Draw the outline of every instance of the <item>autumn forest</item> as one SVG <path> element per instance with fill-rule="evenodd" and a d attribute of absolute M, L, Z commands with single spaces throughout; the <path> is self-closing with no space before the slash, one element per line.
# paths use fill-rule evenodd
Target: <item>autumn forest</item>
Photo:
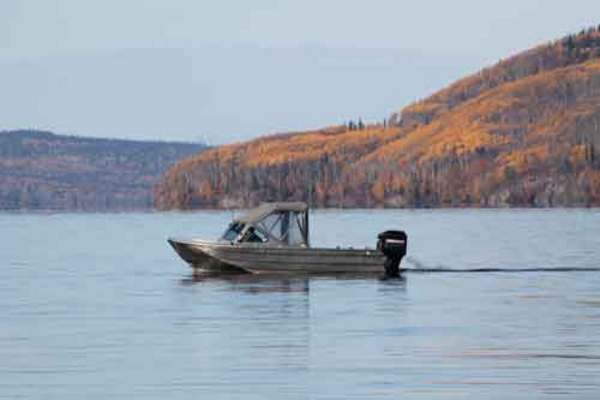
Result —
<path fill-rule="evenodd" d="M 529 50 L 501 61 L 393 114 L 384 122 L 372 124 L 362 122 L 328 127 L 319 130 L 266 136 L 247 142 L 217 147 L 178 162 L 166 172 L 155 188 L 155 206 L 160 209 L 225 208 L 253 206 L 267 200 L 302 200 L 319 207 L 506 207 L 600 206 L 600 29 L 593 28 Z"/>

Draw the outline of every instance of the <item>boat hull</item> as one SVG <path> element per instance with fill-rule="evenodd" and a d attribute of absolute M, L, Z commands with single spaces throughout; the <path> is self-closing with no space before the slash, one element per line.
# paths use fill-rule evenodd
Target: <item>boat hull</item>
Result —
<path fill-rule="evenodd" d="M 169 242 L 180 256 L 194 268 L 229 271 L 236 270 L 241 270 L 253 273 L 351 273 L 384 272 L 384 265 L 386 258 L 379 250 L 368 250 L 294 247 L 282 246 L 265 246 L 260 244 L 246 243 L 233 245 L 229 243 L 211 242 L 196 240 L 185 240 L 169 239 Z"/>

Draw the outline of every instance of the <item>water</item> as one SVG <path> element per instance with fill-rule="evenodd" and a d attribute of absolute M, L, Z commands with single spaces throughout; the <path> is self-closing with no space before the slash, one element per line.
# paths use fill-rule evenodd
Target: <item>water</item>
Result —
<path fill-rule="evenodd" d="M 463 399 L 532 399 L 541 398 L 596 399 L 600 390 L 600 271 L 571 271 L 600 267 L 600 210 L 444 210 L 440 211 L 325 211 L 313 213 L 312 236 L 314 245 L 374 246 L 377 233 L 390 228 L 405 228 L 409 234 L 409 258 L 403 265 L 414 270 L 402 280 L 381 280 L 379 276 L 285 277 L 224 276 L 195 278 L 164 241 L 166 235 L 213 237 L 221 232 L 232 213 L 219 212 L 135 214 L 0 214 L 0 399 L 198 399 Z M 483 269 L 497 271 L 473 273 L 467 271 Z"/>

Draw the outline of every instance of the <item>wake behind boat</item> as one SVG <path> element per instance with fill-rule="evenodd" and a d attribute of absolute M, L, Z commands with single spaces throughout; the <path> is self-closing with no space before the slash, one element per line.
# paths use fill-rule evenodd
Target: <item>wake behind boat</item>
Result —
<path fill-rule="evenodd" d="M 242 216 L 233 220 L 221 238 L 216 241 L 209 241 L 197 239 L 167 239 L 179 255 L 195 269 L 230 271 L 243 271 L 255 273 L 350 273 L 385 272 L 389 275 L 398 275 L 400 262 L 406 253 L 407 237 L 403 231 L 387 231 L 378 235 L 377 249 L 367 249 L 315 248 L 310 246 L 309 237 L 309 209 L 306 203 L 299 202 L 287 203 L 266 203 Z"/>

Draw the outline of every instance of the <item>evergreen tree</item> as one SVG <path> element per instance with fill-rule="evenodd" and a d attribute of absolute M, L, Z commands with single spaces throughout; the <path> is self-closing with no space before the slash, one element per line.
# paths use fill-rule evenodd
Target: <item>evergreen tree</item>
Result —
<path fill-rule="evenodd" d="M 570 54 L 572 51 L 574 47 L 573 35 L 569 35 L 567 39 L 566 46 L 567 52 Z"/>

